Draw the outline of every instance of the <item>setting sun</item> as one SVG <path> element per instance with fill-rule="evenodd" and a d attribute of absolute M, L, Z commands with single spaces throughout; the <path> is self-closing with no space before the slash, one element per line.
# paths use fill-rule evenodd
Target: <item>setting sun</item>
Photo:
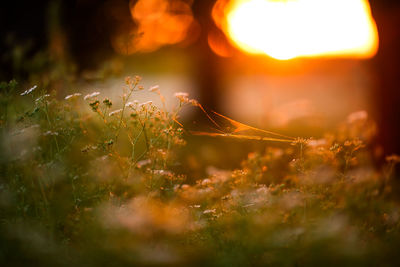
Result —
<path fill-rule="evenodd" d="M 246 52 L 254 54 L 265 54 L 276 59 L 285 60 L 300 57 L 315 57 L 319 56 L 326 57 L 344 57 L 367 58 L 373 57 L 378 49 L 378 34 L 376 25 L 371 13 L 368 1 L 363 0 L 242 0 L 234 0 L 225 5 L 224 16 L 220 25 L 235 46 Z"/>

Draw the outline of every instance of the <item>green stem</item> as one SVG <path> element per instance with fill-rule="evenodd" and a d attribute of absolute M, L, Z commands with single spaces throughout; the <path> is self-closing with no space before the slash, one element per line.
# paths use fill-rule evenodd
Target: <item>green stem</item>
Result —
<path fill-rule="evenodd" d="M 117 141 L 123 121 L 124 112 L 126 108 L 126 104 L 129 100 L 137 85 L 136 83 L 133 87 L 134 88 L 130 88 L 130 90 L 126 98 L 123 99 L 123 102 L 121 114 L 120 118 L 119 123 L 115 137 L 115 141 Z"/>

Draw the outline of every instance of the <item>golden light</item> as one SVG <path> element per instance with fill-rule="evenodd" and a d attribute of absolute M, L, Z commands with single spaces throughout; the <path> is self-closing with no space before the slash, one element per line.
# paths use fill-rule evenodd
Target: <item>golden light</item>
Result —
<path fill-rule="evenodd" d="M 370 58 L 376 54 L 378 49 L 378 31 L 367 0 L 230 0 L 220 0 L 214 7 L 213 16 L 216 23 L 230 39 L 233 44 L 243 51 L 254 54 L 265 54 L 276 59 L 285 60 L 300 57 L 333 57 Z"/>
<path fill-rule="evenodd" d="M 152 52 L 166 45 L 170 45 L 179 43 L 185 40 L 194 21 L 190 3 L 183 0 L 130 0 L 129 5 L 131 18 L 128 18 L 132 21 L 121 21 L 120 29 L 116 29 L 114 34 L 111 39 L 111 43 L 116 52 L 125 55 L 129 55 L 138 52 Z M 123 11 L 118 11 L 116 16 Z"/>

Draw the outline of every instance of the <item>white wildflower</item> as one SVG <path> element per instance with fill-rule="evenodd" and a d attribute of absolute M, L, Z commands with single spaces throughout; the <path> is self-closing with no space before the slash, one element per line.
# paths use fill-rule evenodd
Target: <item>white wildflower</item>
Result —
<path fill-rule="evenodd" d="M 34 91 L 37 87 L 37 85 L 34 85 L 33 87 L 27 90 L 20 94 L 22 96 L 27 95 Z"/>
<path fill-rule="evenodd" d="M 184 92 L 178 92 L 174 94 L 176 98 L 177 96 L 178 98 L 181 97 L 187 97 L 190 95 L 188 93 Z"/>
<path fill-rule="evenodd" d="M 67 95 L 65 98 L 65 100 L 67 100 L 78 97 L 79 96 L 81 96 L 81 93 L 73 93 L 75 94 Z"/>
<path fill-rule="evenodd" d="M 44 94 L 46 95 L 41 96 L 36 99 L 35 98 L 35 102 L 37 102 L 41 101 L 50 96 L 49 94 Z"/>
<path fill-rule="evenodd" d="M 184 92 L 178 92 L 174 94 L 176 98 L 177 97 L 178 98 L 180 102 L 188 102 L 189 100 L 188 98 L 189 94 Z"/>
<path fill-rule="evenodd" d="M 216 209 L 210 209 L 203 211 L 203 215 L 204 214 L 216 213 Z"/>
<path fill-rule="evenodd" d="M 148 105 L 152 105 L 153 102 L 152 101 L 149 101 L 142 103 L 138 106 L 142 107 Z"/>
<path fill-rule="evenodd" d="M 173 174 L 172 172 L 164 170 L 153 170 L 153 174 L 163 175 L 165 176 L 169 176 Z"/>
<path fill-rule="evenodd" d="M 181 188 L 184 190 L 186 190 L 190 188 L 191 187 L 187 184 L 183 184 L 182 186 L 181 184 Z"/>
<path fill-rule="evenodd" d="M 125 105 L 125 107 L 133 107 L 137 105 L 138 103 L 138 101 L 134 100 L 136 101 L 131 102 L 127 102 Z"/>
<path fill-rule="evenodd" d="M 84 100 L 88 100 L 93 98 L 101 94 L 99 93 L 101 92 L 94 92 L 90 94 L 89 94 L 84 97 Z"/>
<path fill-rule="evenodd" d="M 109 116 L 113 116 L 122 112 L 122 109 L 118 109 L 116 110 L 115 110 L 109 113 Z"/>
<path fill-rule="evenodd" d="M 206 185 L 211 184 L 211 180 L 207 178 L 205 179 L 201 182 L 201 185 L 205 186 Z"/>
<path fill-rule="evenodd" d="M 368 113 L 364 110 L 359 110 L 361 111 L 354 112 L 350 114 L 347 118 L 348 123 L 353 123 L 357 121 L 365 121 L 368 117 Z"/>
<path fill-rule="evenodd" d="M 145 159 L 147 160 L 142 160 L 138 162 L 137 163 L 137 167 L 140 168 L 147 165 L 151 163 L 151 160 L 149 159 Z"/>
<path fill-rule="evenodd" d="M 149 92 L 158 92 L 159 88 L 159 86 L 157 85 L 150 87 Z"/>
<path fill-rule="evenodd" d="M 49 135 L 54 136 L 58 136 L 58 132 L 46 131 L 48 132 L 43 133 L 43 136 L 48 136 Z"/>
<path fill-rule="evenodd" d="M 310 139 L 312 140 L 308 140 L 307 142 L 310 147 L 319 147 L 323 146 L 327 144 L 327 141 L 324 139 L 320 139 L 314 140 L 316 139 Z"/>

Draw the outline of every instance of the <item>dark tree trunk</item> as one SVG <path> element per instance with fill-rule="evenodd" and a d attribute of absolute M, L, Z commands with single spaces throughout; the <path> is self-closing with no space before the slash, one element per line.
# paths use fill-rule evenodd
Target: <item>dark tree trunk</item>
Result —
<path fill-rule="evenodd" d="M 378 110 L 379 142 L 383 147 L 385 156 L 393 153 L 400 154 L 400 29 L 400 1 L 371 0 L 373 16 L 376 20 L 380 37 L 380 46 L 378 54 L 373 61 L 378 80 L 378 84 L 374 93 Z"/>
<path fill-rule="evenodd" d="M 196 0 L 193 5 L 194 16 L 200 24 L 201 28 L 201 34 L 199 39 L 192 49 L 196 73 L 195 74 L 195 81 L 200 93 L 199 99 L 202 104 L 209 108 L 214 109 L 218 108 L 219 88 L 219 71 L 216 63 L 217 57 L 211 50 L 208 45 L 207 37 L 210 30 L 215 27 L 211 14 L 212 8 L 216 0 Z"/>

